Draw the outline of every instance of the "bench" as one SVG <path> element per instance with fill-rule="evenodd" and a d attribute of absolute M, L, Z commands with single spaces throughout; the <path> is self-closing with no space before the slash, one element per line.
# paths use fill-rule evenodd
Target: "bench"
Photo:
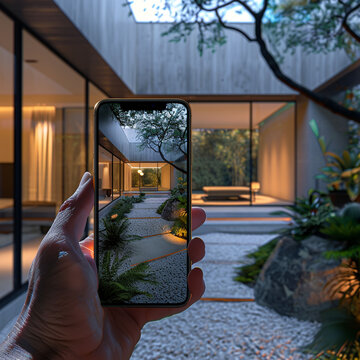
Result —
<path fill-rule="evenodd" d="M 249 186 L 203 186 L 203 190 L 207 196 L 203 199 L 208 201 L 215 200 L 244 200 L 249 201 L 249 198 L 242 197 L 241 195 L 250 195 L 253 197 L 255 196 L 255 192 L 259 189 L 252 188 L 252 192 Z"/>

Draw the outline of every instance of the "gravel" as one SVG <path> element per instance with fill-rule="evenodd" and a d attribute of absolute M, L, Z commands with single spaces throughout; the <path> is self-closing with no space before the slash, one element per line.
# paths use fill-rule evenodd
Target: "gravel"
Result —
<path fill-rule="evenodd" d="M 260 306 L 253 302 L 217 302 L 199 301 L 186 311 L 180 314 L 147 324 L 143 329 L 142 336 L 131 358 L 132 360 L 149 359 L 181 359 L 193 359 L 197 360 L 208 359 L 236 359 L 255 360 L 259 359 L 280 360 L 303 360 L 311 358 L 296 349 L 310 342 L 319 328 L 319 324 L 299 320 L 280 315 L 269 309 Z M 235 298 L 239 297 L 254 298 L 252 289 L 233 281 L 234 269 L 239 263 L 248 261 L 245 255 L 271 239 L 274 235 L 252 235 L 218 234 L 214 233 L 203 236 L 206 246 L 206 258 L 196 265 L 203 269 L 207 289 L 204 296 L 209 297 Z"/>
<path fill-rule="evenodd" d="M 149 263 L 149 271 L 156 275 L 156 278 L 158 282 L 156 285 L 146 284 L 142 283 L 137 285 L 138 289 L 148 292 L 154 296 L 150 298 L 143 295 L 136 296 L 130 301 L 133 303 L 158 303 L 162 304 L 179 303 L 186 301 L 187 291 L 187 286 L 186 251 L 184 251 Z"/>

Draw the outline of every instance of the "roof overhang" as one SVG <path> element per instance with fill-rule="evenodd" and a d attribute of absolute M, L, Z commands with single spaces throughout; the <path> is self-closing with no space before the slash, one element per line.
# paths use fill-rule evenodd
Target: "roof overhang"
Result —
<path fill-rule="evenodd" d="M 46 45 L 67 62 L 71 64 L 77 71 L 103 90 L 108 96 L 115 97 L 124 97 L 133 96 L 132 92 L 118 76 L 77 28 L 62 11 L 52 0 L 0 0 L 0 7 L 24 24 L 25 28 L 42 40 Z"/>

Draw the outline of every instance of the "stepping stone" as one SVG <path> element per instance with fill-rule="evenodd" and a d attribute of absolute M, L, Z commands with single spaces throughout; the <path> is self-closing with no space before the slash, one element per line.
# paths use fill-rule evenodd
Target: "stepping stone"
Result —
<path fill-rule="evenodd" d="M 187 245 L 186 240 L 177 237 L 171 234 L 164 235 L 155 236 L 132 242 L 133 255 L 131 258 L 131 263 L 135 264 L 160 257 L 186 248 Z"/>
<path fill-rule="evenodd" d="M 134 235 L 145 236 L 161 234 L 170 231 L 173 224 L 174 223 L 169 221 L 159 218 L 161 219 L 129 219 L 129 223 L 130 225 L 127 232 Z"/>

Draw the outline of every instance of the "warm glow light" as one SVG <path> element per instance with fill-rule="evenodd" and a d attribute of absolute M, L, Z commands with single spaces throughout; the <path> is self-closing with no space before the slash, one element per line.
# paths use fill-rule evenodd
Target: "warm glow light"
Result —
<path fill-rule="evenodd" d="M 102 178 L 102 187 L 103 189 L 107 189 L 110 188 L 110 178 L 109 167 L 107 163 L 104 167 L 103 165 Z"/>
<path fill-rule="evenodd" d="M 39 105 L 37 106 L 24 106 L 21 108 L 25 111 L 40 111 L 38 110 L 44 111 L 55 112 L 56 109 L 55 106 L 43 106 Z M 6 112 L 13 111 L 14 107 L 12 106 L 0 106 L 0 112 Z"/>
<path fill-rule="evenodd" d="M 260 190 L 260 183 L 258 182 L 251 182 L 251 187 L 252 191 L 255 191 L 256 192 Z"/>
<path fill-rule="evenodd" d="M 139 169 L 137 172 L 140 174 L 143 172 Z"/>
<path fill-rule="evenodd" d="M 55 113 L 55 106 L 35 106 L 33 107 L 28 107 L 32 109 L 31 116 L 31 120 L 33 131 L 30 140 L 30 149 L 32 149 L 29 167 L 30 171 L 29 182 L 29 199 L 36 201 L 51 201 L 53 197 L 52 185 L 53 181 L 52 177 L 54 164 L 53 159 L 54 143 L 55 127 L 54 123 Z"/>
<path fill-rule="evenodd" d="M 113 220 L 117 218 L 118 216 L 118 214 L 114 214 L 112 215 L 111 216 L 112 221 Z"/>

